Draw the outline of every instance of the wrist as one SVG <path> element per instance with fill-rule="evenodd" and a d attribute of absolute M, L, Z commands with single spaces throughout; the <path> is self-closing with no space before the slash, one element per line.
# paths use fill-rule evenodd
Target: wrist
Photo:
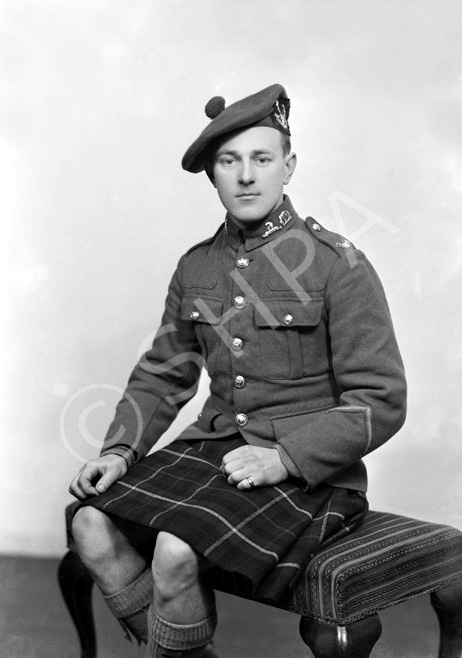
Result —
<path fill-rule="evenodd" d="M 128 446 L 122 445 L 118 445 L 106 449 L 101 452 L 100 457 L 106 457 L 112 455 L 117 456 L 123 458 L 126 463 L 128 469 L 136 462 L 137 458 L 137 452 L 133 450 Z"/>
<path fill-rule="evenodd" d="M 278 454 L 280 460 L 288 475 L 289 476 L 299 479 L 303 479 L 301 473 L 296 465 L 288 453 L 284 449 L 281 445 L 277 444 L 273 448 Z"/>

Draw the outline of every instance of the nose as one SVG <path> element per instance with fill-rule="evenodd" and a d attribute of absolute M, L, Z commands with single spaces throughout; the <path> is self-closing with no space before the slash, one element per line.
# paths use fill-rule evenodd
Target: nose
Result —
<path fill-rule="evenodd" d="M 239 171 L 239 181 L 241 184 L 248 185 L 255 181 L 255 177 L 254 168 L 251 161 L 243 159 Z"/>

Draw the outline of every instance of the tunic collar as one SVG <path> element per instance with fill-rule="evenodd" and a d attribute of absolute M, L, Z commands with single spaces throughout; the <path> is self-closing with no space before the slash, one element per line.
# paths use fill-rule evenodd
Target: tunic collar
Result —
<path fill-rule="evenodd" d="M 227 214 L 225 222 L 225 232 L 227 240 L 236 251 L 243 240 L 245 250 L 249 251 L 261 246 L 273 240 L 294 225 L 297 215 L 288 196 L 284 195 L 283 202 L 271 213 L 263 220 L 254 224 L 245 229 L 241 229 L 235 225 L 233 221 Z"/>

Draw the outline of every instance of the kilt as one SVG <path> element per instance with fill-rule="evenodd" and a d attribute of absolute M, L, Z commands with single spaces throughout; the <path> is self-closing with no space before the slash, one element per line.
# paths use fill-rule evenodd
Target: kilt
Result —
<path fill-rule="evenodd" d="M 132 466 L 124 477 L 112 485 L 108 491 L 83 503 L 97 508 L 111 516 L 116 523 L 124 520 L 122 525 L 131 543 L 154 542 L 158 531 L 166 531 L 180 538 L 220 570 L 246 583 L 246 590 L 253 599 L 271 602 L 279 600 L 286 590 L 294 585 L 315 552 L 325 545 L 346 534 L 363 518 L 368 506 L 364 493 L 323 485 L 310 492 L 303 491 L 303 482 L 294 479 L 272 486 L 241 491 L 228 484 L 220 469 L 223 456 L 246 442 L 238 435 L 223 439 L 200 441 L 177 441 L 154 453 Z M 130 525 L 133 531 L 130 540 Z"/>

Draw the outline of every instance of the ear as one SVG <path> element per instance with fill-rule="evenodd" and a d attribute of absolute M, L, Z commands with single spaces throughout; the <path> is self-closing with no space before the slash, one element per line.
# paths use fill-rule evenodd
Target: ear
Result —
<path fill-rule="evenodd" d="M 283 184 L 286 185 L 290 182 L 296 167 L 297 162 L 297 158 L 296 153 L 292 152 L 284 157 L 285 162 L 284 167 L 285 165 L 285 173 L 283 181 Z"/>

